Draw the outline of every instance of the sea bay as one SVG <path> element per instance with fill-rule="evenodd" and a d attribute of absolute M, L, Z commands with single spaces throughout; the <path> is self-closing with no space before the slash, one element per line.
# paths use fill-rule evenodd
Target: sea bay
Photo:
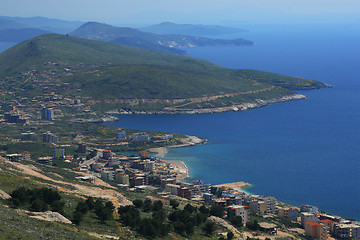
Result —
<path fill-rule="evenodd" d="M 360 49 L 358 45 L 360 34 L 357 25 L 311 26 L 307 25 L 285 26 L 248 26 L 250 33 L 244 33 L 242 37 L 255 41 L 256 45 L 252 47 L 221 47 L 189 48 L 190 56 L 205 59 L 230 68 L 250 68 L 313 79 L 333 85 L 333 88 L 299 92 L 310 97 L 305 100 L 277 104 L 258 109 L 242 112 L 233 112 L 217 114 L 185 115 L 121 115 L 121 120 L 110 125 L 128 128 L 172 132 L 198 136 L 208 139 L 208 143 L 200 146 L 175 149 L 169 149 L 166 159 L 183 160 L 190 169 L 191 178 L 203 180 L 212 184 L 240 181 L 246 181 L 254 185 L 248 191 L 255 194 L 273 195 L 281 201 L 296 205 L 304 203 L 316 205 L 323 211 L 359 220 L 360 216 L 360 153 Z"/>

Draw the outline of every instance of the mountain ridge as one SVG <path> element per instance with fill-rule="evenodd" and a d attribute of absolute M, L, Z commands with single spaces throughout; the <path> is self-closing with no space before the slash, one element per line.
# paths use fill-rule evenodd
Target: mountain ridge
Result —
<path fill-rule="evenodd" d="M 309 89 L 322 87 L 326 85 L 316 81 L 253 70 L 228 69 L 204 60 L 170 54 L 161 53 L 112 43 L 90 40 L 61 35 L 52 34 L 39 36 L 21 43 L 0 54 L 0 87 L 9 91 L 18 91 L 22 96 L 31 97 L 41 94 L 49 94 L 53 92 L 83 99 L 92 104 L 94 108 L 106 110 L 125 108 L 131 108 L 135 110 L 161 110 L 167 107 L 175 107 L 181 103 L 169 100 L 197 98 L 223 95 L 225 97 L 193 103 L 189 100 L 186 108 L 199 109 L 213 107 L 224 107 L 244 103 L 255 102 L 259 99 L 267 100 L 295 94 L 290 89 Z M 226 96 L 225 94 L 245 93 Z M 155 99 L 164 99 L 156 103 Z"/>
<path fill-rule="evenodd" d="M 239 33 L 248 32 L 248 30 L 238 28 L 228 27 L 217 25 L 213 25 L 191 24 L 179 24 L 171 22 L 163 22 L 158 24 L 140 28 L 140 30 L 153 33 L 160 34 L 176 34 L 180 35 L 201 36 L 216 36 L 228 34 L 234 34 Z"/>
<path fill-rule="evenodd" d="M 69 35 L 86 39 L 113 42 L 123 44 L 122 38 L 130 38 L 135 40 L 140 40 L 144 42 L 148 42 L 148 45 L 159 46 L 163 47 L 163 52 L 173 53 L 171 52 L 175 50 L 169 50 L 170 47 L 172 49 L 177 48 L 207 46 L 250 46 L 255 44 L 253 42 L 241 38 L 229 40 L 225 39 L 213 39 L 209 38 L 170 34 L 168 35 L 162 35 L 140 31 L 141 30 L 125 27 L 115 27 L 107 24 L 94 22 L 88 22 L 69 34 Z M 136 47 L 140 47 L 139 43 Z"/>

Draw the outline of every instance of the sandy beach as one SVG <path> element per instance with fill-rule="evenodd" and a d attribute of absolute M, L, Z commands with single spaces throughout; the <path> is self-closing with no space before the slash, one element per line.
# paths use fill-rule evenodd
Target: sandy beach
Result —
<path fill-rule="evenodd" d="M 156 153 L 155 157 L 164 158 L 167 152 L 167 148 L 175 148 L 193 146 L 205 143 L 207 139 L 203 139 L 195 136 L 185 136 L 187 137 L 181 140 L 182 144 L 165 147 L 153 148 L 149 149 L 150 152 Z M 179 182 L 189 177 L 189 170 L 185 163 L 183 161 L 175 160 L 162 160 L 162 161 L 170 164 L 174 169 L 176 171 L 179 173 L 178 178 Z"/>
<path fill-rule="evenodd" d="M 182 181 L 183 180 L 189 177 L 189 172 L 188 168 L 184 162 L 183 161 L 173 160 L 162 160 L 162 161 L 171 165 L 174 169 L 174 170 L 178 171 L 178 180 Z"/>
<path fill-rule="evenodd" d="M 180 140 L 182 144 L 168 146 L 166 147 L 150 148 L 149 151 L 154 153 L 158 153 L 155 156 L 163 159 L 167 152 L 167 148 L 177 148 L 182 147 L 193 146 L 205 143 L 207 139 L 203 139 L 195 136 L 186 136 L 186 138 Z"/>
<path fill-rule="evenodd" d="M 233 183 L 228 183 L 216 185 L 213 186 L 216 187 L 225 187 L 234 189 L 240 191 L 244 191 L 244 188 L 250 187 L 252 185 L 246 182 L 235 182 Z"/>
<path fill-rule="evenodd" d="M 167 152 L 167 148 L 165 147 L 160 147 L 158 148 L 150 148 L 149 151 L 154 153 L 158 153 L 154 156 L 161 158 L 163 158 Z"/>

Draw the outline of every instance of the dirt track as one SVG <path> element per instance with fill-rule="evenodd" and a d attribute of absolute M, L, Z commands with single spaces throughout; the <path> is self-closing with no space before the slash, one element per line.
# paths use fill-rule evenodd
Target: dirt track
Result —
<path fill-rule="evenodd" d="M 80 197 L 85 196 L 90 197 L 88 196 L 99 198 L 103 198 L 113 202 L 116 208 L 118 206 L 131 205 L 132 203 L 128 200 L 121 194 L 113 189 L 102 189 L 102 188 L 69 183 L 64 181 L 55 180 L 49 177 L 44 175 L 42 170 L 35 167 L 31 165 L 26 165 L 16 162 L 10 162 L 4 158 L 0 157 L 0 162 L 3 162 L 7 166 L 11 167 L 13 170 L 21 172 L 30 176 L 37 177 L 47 181 L 53 182 L 53 184 L 43 183 L 37 181 L 38 183 L 48 185 L 53 187 L 61 191 L 74 194 L 76 196 Z"/>

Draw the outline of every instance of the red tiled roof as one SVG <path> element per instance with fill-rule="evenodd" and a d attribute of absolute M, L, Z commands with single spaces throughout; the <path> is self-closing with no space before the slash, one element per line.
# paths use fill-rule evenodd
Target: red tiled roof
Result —
<path fill-rule="evenodd" d="M 324 226 L 322 224 L 316 223 L 310 221 L 305 223 L 306 224 L 307 224 L 311 226 L 311 227 L 314 226 Z"/>
<path fill-rule="evenodd" d="M 321 222 L 328 223 L 334 223 L 334 221 L 327 219 L 323 220 L 321 220 Z"/>

